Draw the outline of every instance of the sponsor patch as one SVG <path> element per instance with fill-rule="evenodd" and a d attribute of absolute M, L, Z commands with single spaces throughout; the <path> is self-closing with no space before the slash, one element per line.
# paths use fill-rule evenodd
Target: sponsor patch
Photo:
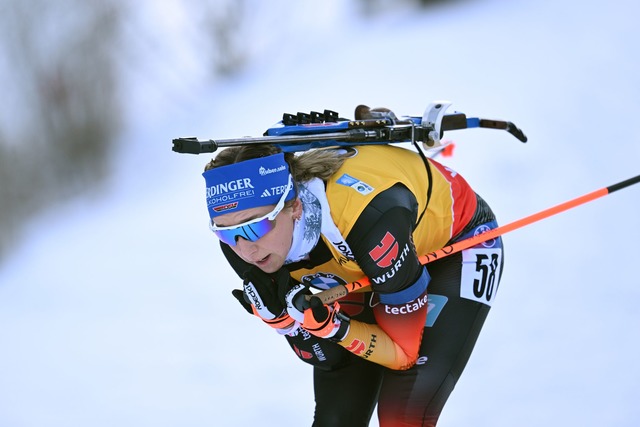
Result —
<path fill-rule="evenodd" d="M 347 282 L 340 277 L 332 273 L 316 272 L 316 273 L 303 276 L 301 279 L 301 282 L 306 285 L 313 287 L 317 289 L 325 290 L 334 287 L 338 285 L 345 285 Z"/>
<path fill-rule="evenodd" d="M 347 186 L 352 188 L 362 195 L 367 195 L 374 191 L 374 188 L 368 184 L 351 176 L 347 174 L 343 174 L 336 182 L 341 185 Z"/>
<path fill-rule="evenodd" d="M 314 356 L 311 353 L 300 349 L 296 346 L 294 345 L 293 347 L 294 351 L 301 359 L 306 360 L 310 359 Z"/>
<path fill-rule="evenodd" d="M 428 311 L 428 296 L 424 295 L 409 302 L 401 305 L 384 305 L 385 313 L 393 315 L 404 315 L 412 313 L 418 311 L 426 305 Z"/>
<path fill-rule="evenodd" d="M 258 172 L 261 176 L 269 175 L 269 174 L 286 171 L 287 167 L 284 165 L 280 165 L 280 166 L 273 168 L 267 168 L 263 166 L 259 167 Z"/>
<path fill-rule="evenodd" d="M 362 341 L 358 339 L 354 339 L 349 345 L 349 346 L 345 347 L 347 350 L 356 355 L 361 355 L 364 353 L 365 347 L 365 343 Z"/>
<path fill-rule="evenodd" d="M 418 365 L 423 365 L 427 363 L 428 359 L 428 357 L 426 356 L 419 356 L 415 364 Z"/>
<path fill-rule="evenodd" d="M 319 343 L 314 343 L 312 346 L 312 348 L 314 352 L 315 355 L 319 361 L 324 361 L 327 359 L 326 358 L 321 347 Z"/>
<path fill-rule="evenodd" d="M 378 267 L 383 268 L 389 268 L 398 257 L 399 247 L 397 240 L 390 232 L 387 232 L 379 244 L 373 249 L 369 251 L 369 254 Z"/>
<path fill-rule="evenodd" d="M 262 197 L 281 196 L 286 190 L 288 185 L 280 185 L 282 186 L 278 186 L 267 188 L 265 188 L 260 197 Z"/>
<path fill-rule="evenodd" d="M 218 206 L 214 208 L 215 212 L 225 212 L 223 211 L 231 210 L 236 208 L 238 204 L 237 202 L 234 202 L 229 204 Z"/>
<path fill-rule="evenodd" d="M 385 257 L 381 258 L 381 263 L 385 263 L 391 259 L 391 264 L 389 264 L 389 268 L 382 274 L 378 276 L 371 277 L 372 282 L 378 285 L 384 284 L 387 280 L 391 280 L 395 275 L 402 267 L 407 256 L 410 252 L 410 248 L 408 242 L 404 247 L 402 251 L 398 251 L 394 256 Z M 393 246 L 389 251 L 394 252 Z M 377 266 L 380 266 L 379 262 Z"/>
<path fill-rule="evenodd" d="M 492 230 L 490 229 L 492 228 L 485 224 L 478 226 L 474 231 L 473 235 L 476 236 L 489 231 Z M 494 247 L 496 243 L 496 239 L 492 239 L 483 242 L 480 244 L 486 248 L 490 248 Z"/>
<path fill-rule="evenodd" d="M 428 301 L 427 316 L 425 324 L 426 327 L 433 327 L 439 315 L 449 299 L 446 296 L 433 294 L 428 294 Z"/>

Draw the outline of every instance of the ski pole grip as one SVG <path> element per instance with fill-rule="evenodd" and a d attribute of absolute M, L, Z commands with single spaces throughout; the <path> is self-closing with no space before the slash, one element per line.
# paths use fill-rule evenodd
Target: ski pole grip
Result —
<path fill-rule="evenodd" d="M 316 297 L 320 299 L 322 303 L 327 305 L 332 303 L 337 300 L 345 296 L 349 293 L 347 289 L 344 285 L 339 285 L 334 287 L 317 293 L 312 295 L 298 295 L 294 301 L 294 305 L 299 311 L 303 311 L 311 306 L 309 301 L 312 297 Z"/>
<path fill-rule="evenodd" d="M 217 143 L 212 140 L 204 141 L 200 141 L 194 137 L 189 137 L 185 138 L 177 138 L 172 140 L 173 146 L 172 151 L 180 153 L 196 154 L 207 153 L 211 153 L 216 151 L 218 147 Z"/>

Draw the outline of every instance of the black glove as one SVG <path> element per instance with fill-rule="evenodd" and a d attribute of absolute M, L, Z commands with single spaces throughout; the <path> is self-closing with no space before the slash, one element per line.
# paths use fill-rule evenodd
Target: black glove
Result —
<path fill-rule="evenodd" d="M 298 284 L 291 289 L 286 296 L 288 314 L 294 319 L 306 330 L 312 334 L 321 338 L 326 338 L 337 342 L 342 341 L 349 331 L 350 325 L 350 319 L 340 311 L 340 304 L 336 301 L 326 305 L 316 296 L 312 296 L 307 304 L 302 304 L 296 303 L 300 300 L 299 295 L 309 295 L 308 288 L 301 284 Z"/>
<path fill-rule="evenodd" d="M 283 267 L 276 272 L 271 274 L 265 272 L 254 266 L 245 273 L 243 285 L 243 290 L 233 290 L 232 294 L 248 312 L 257 316 L 271 326 L 285 333 L 288 329 L 294 325 L 294 320 L 290 318 L 286 311 L 285 295 L 292 286 L 292 280 L 288 271 Z"/>

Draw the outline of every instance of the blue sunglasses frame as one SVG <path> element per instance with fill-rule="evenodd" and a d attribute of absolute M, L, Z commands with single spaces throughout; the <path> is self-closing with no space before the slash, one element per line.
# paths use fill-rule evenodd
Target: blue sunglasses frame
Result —
<path fill-rule="evenodd" d="M 221 227 L 216 225 L 212 218 L 209 222 L 209 227 L 213 232 L 222 242 L 231 246 L 236 246 L 238 237 L 255 242 L 275 228 L 275 219 L 284 207 L 286 199 L 293 187 L 292 176 L 289 175 L 287 187 L 273 210 L 267 214 L 263 216 L 237 225 Z"/>

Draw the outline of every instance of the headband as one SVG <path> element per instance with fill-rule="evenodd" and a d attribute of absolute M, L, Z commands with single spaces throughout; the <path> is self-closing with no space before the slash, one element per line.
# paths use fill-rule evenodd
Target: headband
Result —
<path fill-rule="evenodd" d="M 261 157 L 211 169 L 202 173 L 206 183 L 206 198 L 209 214 L 211 218 L 227 213 L 258 207 L 277 204 L 287 188 L 290 174 L 288 165 L 285 160 L 283 152 L 265 157 Z M 292 200 L 296 196 L 294 191 L 290 191 L 286 201 Z"/>

